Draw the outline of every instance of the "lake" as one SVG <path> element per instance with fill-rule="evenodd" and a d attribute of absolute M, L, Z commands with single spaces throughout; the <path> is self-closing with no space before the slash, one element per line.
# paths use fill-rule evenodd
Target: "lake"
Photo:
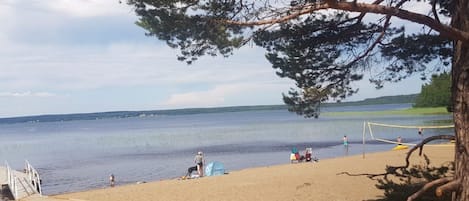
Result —
<path fill-rule="evenodd" d="M 400 125 L 447 125 L 453 116 L 447 115 L 404 116 L 400 115 L 366 116 L 321 116 L 317 119 L 307 119 L 284 110 L 265 110 L 256 111 L 213 113 L 205 113 L 186 115 L 169 115 L 108 119 L 0 124 L 0 159 L 7 160 L 14 169 L 23 169 L 25 158 L 40 171 L 43 182 L 43 191 L 46 195 L 107 187 L 109 174 L 115 174 L 117 185 L 132 183 L 139 181 L 152 181 L 175 178 L 184 175 L 188 167 L 194 165 L 193 158 L 197 151 L 203 151 L 207 162 L 214 161 L 222 162 L 228 172 L 253 167 L 275 165 L 289 163 L 289 153 L 294 146 L 303 151 L 306 147 L 312 147 L 314 156 L 322 159 L 362 153 L 363 122 L 368 121 Z M 373 133 L 384 138 L 394 139 L 399 135 L 407 142 L 417 142 L 420 138 L 415 129 L 384 129 L 376 128 Z M 388 105 L 355 106 L 323 108 L 322 112 L 333 111 L 373 111 L 410 108 L 411 104 L 392 104 Z M 394 145 L 381 143 L 371 140 L 367 133 L 366 152 L 390 150 Z M 425 130 L 425 136 L 452 133 L 452 129 Z M 350 145 L 347 152 L 342 145 L 342 138 L 345 134 L 349 137 Z"/>

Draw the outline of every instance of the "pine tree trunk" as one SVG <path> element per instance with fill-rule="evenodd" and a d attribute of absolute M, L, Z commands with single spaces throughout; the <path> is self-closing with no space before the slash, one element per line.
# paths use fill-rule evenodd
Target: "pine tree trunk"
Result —
<path fill-rule="evenodd" d="M 456 62 L 453 68 L 453 87 L 454 109 L 454 113 L 453 113 L 455 125 L 456 139 L 455 162 L 456 178 L 461 179 L 462 185 L 459 192 L 457 192 L 457 200 L 462 201 L 469 201 L 469 135 L 469 64 L 469 44 L 466 47 L 461 49 L 461 53 L 460 62 Z"/>
<path fill-rule="evenodd" d="M 461 181 L 461 186 L 455 194 L 454 201 L 469 201 L 469 121 L 469 42 L 463 43 L 459 41 L 454 43 L 454 54 L 452 70 L 452 91 L 454 107 L 454 111 L 453 116 L 455 124 L 456 141 L 455 152 L 455 177 Z M 469 31 L 469 0 L 460 0 L 456 2 L 456 8 L 452 20 L 452 26 L 467 32 Z"/>

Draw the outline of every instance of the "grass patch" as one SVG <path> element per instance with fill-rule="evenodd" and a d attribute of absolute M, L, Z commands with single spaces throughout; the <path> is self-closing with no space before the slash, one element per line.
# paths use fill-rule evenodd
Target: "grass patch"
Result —
<path fill-rule="evenodd" d="M 432 107 L 430 108 L 412 108 L 401 110 L 396 110 L 374 111 L 364 111 L 342 112 L 324 112 L 323 115 L 330 116 L 354 116 L 365 115 L 369 116 L 388 115 L 437 115 L 452 114 L 449 112 L 447 112 L 446 107 Z"/>

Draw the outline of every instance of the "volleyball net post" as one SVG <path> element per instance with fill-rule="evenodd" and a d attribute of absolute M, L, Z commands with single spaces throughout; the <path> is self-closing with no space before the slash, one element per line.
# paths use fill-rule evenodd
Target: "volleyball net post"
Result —
<path fill-rule="evenodd" d="M 362 157 L 364 160 L 365 156 L 365 148 L 366 144 L 365 146 L 366 142 L 365 138 L 366 128 L 366 121 L 364 121 L 363 124 L 362 140 Z"/>

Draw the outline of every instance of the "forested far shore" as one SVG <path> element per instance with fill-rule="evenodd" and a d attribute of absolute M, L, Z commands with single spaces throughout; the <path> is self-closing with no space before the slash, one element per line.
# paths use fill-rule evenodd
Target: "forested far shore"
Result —
<path fill-rule="evenodd" d="M 194 108 L 178 109 L 160 110 L 138 111 L 119 111 L 105 112 L 87 113 L 65 114 L 57 114 L 41 115 L 17 117 L 0 118 L 0 124 L 34 122 L 48 122 L 61 121 L 84 120 L 90 120 L 110 118 L 123 118 L 145 116 L 176 115 L 182 115 L 206 113 L 238 112 L 241 111 L 268 110 L 287 110 L 287 105 L 258 105 L 256 106 L 239 106 L 225 107 L 203 108 Z M 365 105 L 388 104 L 414 103 L 418 94 L 411 94 L 409 95 L 387 96 L 366 99 L 361 101 L 330 103 L 325 103 L 321 106 L 326 107 L 351 106 Z"/>

